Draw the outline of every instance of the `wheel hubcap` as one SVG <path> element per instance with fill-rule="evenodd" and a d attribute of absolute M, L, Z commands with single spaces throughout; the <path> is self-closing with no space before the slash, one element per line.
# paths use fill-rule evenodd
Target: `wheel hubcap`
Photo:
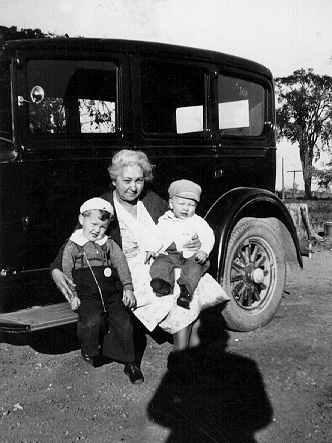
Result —
<path fill-rule="evenodd" d="M 264 271 L 260 268 L 255 268 L 252 274 L 252 279 L 255 283 L 260 284 L 264 281 Z"/>
<path fill-rule="evenodd" d="M 244 309 L 255 309 L 263 303 L 271 283 L 273 276 L 273 263 L 271 251 L 265 246 L 256 240 L 252 240 L 240 246 L 235 254 L 232 265 L 231 276 L 231 287 L 233 296 L 236 302 Z"/>

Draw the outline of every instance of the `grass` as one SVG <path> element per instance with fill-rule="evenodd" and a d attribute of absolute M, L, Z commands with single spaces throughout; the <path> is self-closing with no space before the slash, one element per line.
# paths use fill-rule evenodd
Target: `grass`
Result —
<path fill-rule="evenodd" d="M 332 222 L 332 199 L 320 200 L 304 200 L 300 199 L 295 201 L 298 203 L 307 204 L 308 208 L 309 218 L 311 227 L 315 230 L 319 230 L 324 231 L 324 222 Z"/>
<path fill-rule="evenodd" d="M 332 222 L 332 200 L 326 200 L 322 201 L 316 200 L 311 200 L 306 202 L 308 206 L 309 219 L 311 224 L 314 229 L 320 229 L 324 230 L 324 222 Z"/>

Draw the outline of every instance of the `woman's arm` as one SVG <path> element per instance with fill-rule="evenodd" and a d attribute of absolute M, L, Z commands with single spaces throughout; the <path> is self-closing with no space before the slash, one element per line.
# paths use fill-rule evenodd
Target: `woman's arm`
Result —
<path fill-rule="evenodd" d="M 148 190 L 142 199 L 142 202 L 152 218 L 156 224 L 157 224 L 159 217 L 163 215 L 168 209 L 168 203 L 160 197 L 154 192 L 150 190 Z"/>
<path fill-rule="evenodd" d="M 62 263 L 63 253 L 65 245 L 64 243 L 61 247 L 57 256 L 53 262 L 54 263 L 51 263 L 50 268 L 51 274 L 55 268 L 56 269 L 62 271 Z"/>
<path fill-rule="evenodd" d="M 50 266 L 51 276 L 53 280 L 57 287 L 64 296 L 70 303 L 70 299 L 74 297 L 73 289 L 75 288 L 75 285 L 71 278 L 66 275 L 62 272 L 62 261 L 65 244 L 60 248 L 58 255 L 54 261 Z"/>
<path fill-rule="evenodd" d="M 52 278 L 60 292 L 64 295 L 68 302 L 74 297 L 74 292 L 73 294 L 72 287 L 74 290 L 75 286 L 75 285 L 71 278 L 70 278 L 64 274 L 61 270 L 54 268 L 51 273 Z"/>

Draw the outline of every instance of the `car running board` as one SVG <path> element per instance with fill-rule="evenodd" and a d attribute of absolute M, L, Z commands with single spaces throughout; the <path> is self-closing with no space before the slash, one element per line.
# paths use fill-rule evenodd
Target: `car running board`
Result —
<path fill-rule="evenodd" d="M 4 314 L 0 314 L 0 331 L 17 333 L 20 332 L 30 332 L 43 329 L 74 323 L 77 321 L 77 314 L 71 310 L 69 303 L 65 302 L 59 304 L 43 306 L 39 306 Z"/>

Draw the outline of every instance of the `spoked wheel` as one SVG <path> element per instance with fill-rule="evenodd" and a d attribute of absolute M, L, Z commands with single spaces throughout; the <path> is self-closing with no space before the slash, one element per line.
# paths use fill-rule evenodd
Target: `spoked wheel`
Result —
<path fill-rule="evenodd" d="M 223 286 L 231 299 L 222 313 L 229 328 L 238 331 L 250 331 L 266 324 L 272 319 L 281 301 L 284 289 L 286 276 L 284 255 L 280 241 L 271 227 L 263 221 L 250 219 L 239 222 L 232 233 L 228 246 L 224 271 Z"/>

